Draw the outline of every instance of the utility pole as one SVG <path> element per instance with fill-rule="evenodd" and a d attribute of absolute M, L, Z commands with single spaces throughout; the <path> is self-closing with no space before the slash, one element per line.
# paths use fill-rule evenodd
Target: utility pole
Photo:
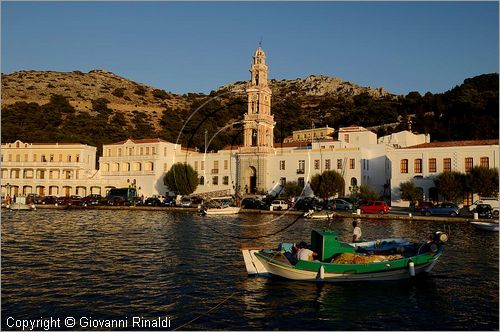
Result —
<path fill-rule="evenodd" d="M 204 133 L 205 135 L 205 155 L 207 152 L 207 139 L 208 131 L 206 128 Z"/>

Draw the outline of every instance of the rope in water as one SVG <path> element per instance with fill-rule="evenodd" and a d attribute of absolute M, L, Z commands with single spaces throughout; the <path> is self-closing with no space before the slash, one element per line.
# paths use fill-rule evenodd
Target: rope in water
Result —
<path fill-rule="evenodd" d="M 293 222 L 275 232 L 265 235 L 257 236 L 253 237 L 247 236 L 249 237 L 243 236 L 237 236 L 229 234 L 227 234 L 216 229 L 211 227 L 209 223 L 205 224 L 206 226 L 216 233 L 225 236 L 232 238 L 239 239 L 247 239 L 245 240 L 252 239 L 257 239 L 269 237 L 280 233 L 284 231 L 293 225 L 299 220 L 303 217 L 303 215 L 299 215 Z"/>
<path fill-rule="evenodd" d="M 295 220 L 286 226 L 277 231 L 270 234 L 260 236 L 252 237 L 248 237 L 236 236 L 224 233 L 217 230 L 213 228 L 208 224 L 205 225 L 216 233 L 233 238 L 240 239 L 256 239 L 268 237 L 278 234 L 284 231 L 293 225 L 304 216 L 300 214 Z M 196 317 L 188 322 L 172 330 L 175 331 L 181 329 L 186 326 L 188 326 L 195 321 L 208 314 L 219 307 L 226 302 L 232 297 L 239 292 L 234 292 L 231 294 L 215 306 L 209 310 Z"/>
<path fill-rule="evenodd" d="M 215 306 L 213 307 L 209 310 L 205 312 L 186 323 L 172 330 L 175 331 L 181 329 L 184 327 L 189 325 L 195 321 L 208 314 L 212 311 L 216 309 L 220 306 L 226 302 L 232 297 L 239 292 L 234 292 L 231 294 L 222 301 Z"/>

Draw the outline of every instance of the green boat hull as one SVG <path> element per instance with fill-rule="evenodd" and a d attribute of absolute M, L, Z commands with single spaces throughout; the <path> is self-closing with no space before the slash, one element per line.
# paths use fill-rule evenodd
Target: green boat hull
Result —
<path fill-rule="evenodd" d="M 282 253 L 276 253 L 274 259 L 271 254 L 260 252 L 255 252 L 254 256 L 265 269 L 256 274 L 266 276 L 277 276 L 288 279 L 297 280 L 323 282 L 364 281 L 401 280 L 424 273 L 430 272 L 441 255 L 442 249 L 435 254 L 426 253 L 421 255 L 392 261 L 378 262 L 363 264 L 341 264 L 327 263 L 315 261 L 299 261 L 295 266 L 288 264 L 282 259 L 275 259 Z M 413 267 L 409 264 L 413 262 Z"/>

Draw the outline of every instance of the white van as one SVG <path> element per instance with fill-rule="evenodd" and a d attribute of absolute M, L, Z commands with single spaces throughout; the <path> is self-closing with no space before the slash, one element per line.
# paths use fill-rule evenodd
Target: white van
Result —
<path fill-rule="evenodd" d="M 472 205 L 469 208 L 470 211 L 474 210 L 478 204 L 488 204 L 492 207 L 494 216 L 499 216 L 499 201 L 497 198 L 485 197 L 478 200 Z"/>

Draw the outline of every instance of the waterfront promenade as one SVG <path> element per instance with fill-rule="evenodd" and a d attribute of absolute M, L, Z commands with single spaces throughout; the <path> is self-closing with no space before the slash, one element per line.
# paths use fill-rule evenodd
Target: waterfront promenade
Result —
<path fill-rule="evenodd" d="M 348 218 L 392 220 L 424 221 L 455 222 L 461 222 L 468 223 L 474 221 L 491 221 L 491 219 L 474 219 L 473 216 L 458 216 L 454 217 L 432 216 L 425 216 L 417 214 L 412 211 L 408 211 L 404 209 L 396 210 L 386 214 L 357 214 L 354 212 L 343 212 L 329 211 L 328 215 L 332 219 Z M 85 206 L 76 206 L 36 205 L 37 209 L 75 210 L 114 210 L 137 211 L 153 211 L 176 212 L 186 212 L 197 213 L 199 209 L 195 208 L 165 207 L 139 206 Z M 238 213 L 243 214 L 265 214 L 280 215 L 285 214 L 291 216 L 295 216 L 304 215 L 303 211 L 286 210 L 284 211 L 256 210 L 252 209 L 243 209 Z M 304 218 L 307 220 L 311 220 L 315 218 Z M 323 214 L 326 212 L 321 212 L 318 214 Z M 329 219 L 321 219 L 326 221 Z"/>

